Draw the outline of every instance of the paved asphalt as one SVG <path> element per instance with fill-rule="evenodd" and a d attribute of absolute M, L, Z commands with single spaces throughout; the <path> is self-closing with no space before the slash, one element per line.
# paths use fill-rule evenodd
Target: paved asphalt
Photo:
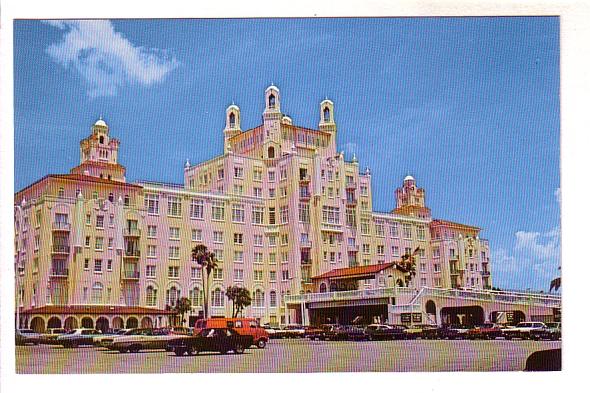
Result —
<path fill-rule="evenodd" d="M 527 357 L 536 350 L 561 348 L 561 341 L 545 342 L 515 340 L 507 341 L 501 339 L 493 341 L 447 340 L 436 341 L 424 340 L 370 342 L 324 342 L 299 339 L 270 340 L 265 349 L 249 348 L 243 355 L 206 353 L 195 356 L 178 357 L 171 353 L 162 351 L 144 351 L 134 354 L 126 354 L 90 347 L 70 349 L 45 345 L 16 347 L 16 372 L 21 374 L 84 373 L 179 373 L 218 372 L 232 373 L 251 372 L 325 372 L 329 371 L 348 372 L 425 371 L 518 371 L 524 369 Z"/>

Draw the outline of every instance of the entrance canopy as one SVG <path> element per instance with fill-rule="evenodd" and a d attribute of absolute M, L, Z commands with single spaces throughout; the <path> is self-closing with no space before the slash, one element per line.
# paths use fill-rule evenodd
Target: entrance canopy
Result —
<path fill-rule="evenodd" d="M 396 263 L 384 263 L 386 264 L 369 265 L 335 269 L 317 276 L 312 277 L 312 280 L 317 281 L 327 279 L 332 280 L 353 279 L 357 280 L 368 279 L 375 279 L 375 276 L 382 271 L 393 267 Z"/>

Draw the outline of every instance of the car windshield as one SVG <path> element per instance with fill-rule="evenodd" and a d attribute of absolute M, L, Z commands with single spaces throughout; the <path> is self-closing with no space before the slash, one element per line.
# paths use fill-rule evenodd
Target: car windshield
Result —
<path fill-rule="evenodd" d="M 547 327 L 552 328 L 556 328 L 560 326 L 560 324 L 555 322 L 551 323 L 547 323 L 547 325 L 546 323 Z"/>

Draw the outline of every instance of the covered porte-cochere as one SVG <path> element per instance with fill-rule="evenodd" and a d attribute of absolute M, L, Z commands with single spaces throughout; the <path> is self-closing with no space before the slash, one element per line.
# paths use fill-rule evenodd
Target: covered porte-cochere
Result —
<path fill-rule="evenodd" d="M 121 328 L 156 327 L 163 327 L 168 326 L 176 312 L 145 307 L 127 306 L 93 305 L 79 305 L 71 306 L 53 305 L 29 309 L 21 312 L 19 327 L 28 328 L 40 333 L 52 328 L 63 328 L 67 330 L 82 328 L 91 328 L 106 332 Z"/>

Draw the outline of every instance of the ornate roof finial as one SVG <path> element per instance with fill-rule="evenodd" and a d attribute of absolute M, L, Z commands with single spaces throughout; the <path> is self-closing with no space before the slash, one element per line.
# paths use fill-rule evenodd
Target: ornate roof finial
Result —
<path fill-rule="evenodd" d="M 190 167 L 190 163 L 188 158 L 187 157 L 185 164 L 185 169 L 191 168 Z"/>
<path fill-rule="evenodd" d="M 355 153 L 353 152 L 352 162 L 355 163 L 359 162 L 358 161 Z"/>

